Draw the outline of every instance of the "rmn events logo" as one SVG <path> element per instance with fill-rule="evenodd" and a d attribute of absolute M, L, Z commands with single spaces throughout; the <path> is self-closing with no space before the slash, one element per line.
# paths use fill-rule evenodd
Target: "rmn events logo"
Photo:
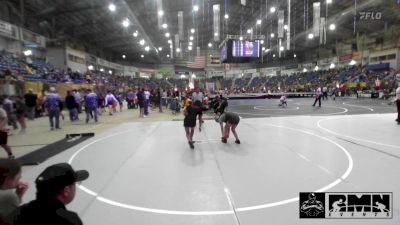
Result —
<path fill-rule="evenodd" d="M 300 193 L 300 218 L 316 218 L 339 219 L 352 219 L 350 218 L 359 219 L 389 219 L 393 218 L 392 209 L 392 193 L 388 192 L 357 193 L 351 192 L 344 193 L 344 192 L 335 193 L 331 192 L 325 193 Z"/>

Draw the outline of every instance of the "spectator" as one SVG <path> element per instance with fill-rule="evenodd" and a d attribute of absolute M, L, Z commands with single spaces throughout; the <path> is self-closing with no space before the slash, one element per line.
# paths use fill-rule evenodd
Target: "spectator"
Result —
<path fill-rule="evenodd" d="M 0 224 L 12 224 L 12 212 L 18 208 L 22 201 L 22 199 L 29 186 L 25 183 L 20 181 L 21 177 L 21 166 L 16 160 L 12 159 L 0 159 Z"/>
<path fill-rule="evenodd" d="M 97 105 L 98 101 L 97 96 L 91 89 L 87 89 L 85 99 L 86 120 L 86 124 L 87 122 L 88 124 L 90 117 L 94 119 L 96 123 L 98 121 L 97 112 Z"/>
<path fill-rule="evenodd" d="M 29 89 L 28 93 L 24 95 L 25 100 L 25 104 L 27 108 L 26 113 L 27 111 L 27 116 L 29 120 L 34 120 L 35 114 L 36 103 L 37 99 L 37 95 L 33 93 L 33 90 L 31 89 Z"/>
<path fill-rule="evenodd" d="M 79 120 L 78 113 L 77 104 L 74 97 L 73 93 L 71 91 L 67 91 L 67 95 L 65 101 L 66 106 L 69 111 L 70 121 L 73 122 L 77 121 Z"/>
<path fill-rule="evenodd" d="M 56 129 L 61 129 L 59 125 L 60 109 L 60 98 L 58 94 L 57 95 L 56 90 L 54 87 L 50 87 L 49 94 L 45 96 L 44 102 L 47 109 L 50 123 L 50 129 L 53 130 L 54 130 L 54 124 Z M 54 118 L 55 120 L 55 125 L 54 122 Z"/>
<path fill-rule="evenodd" d="M 7 114 L 5 111 L 1 106 L 2 106 L 2 101 L 0 101 L 0 146 L 7 152 L 8 156 L 9 159 L 13 159 L 15 158 L 9 145 L 7 144 L 8 140 L 8 131 L 6 128 L 8 123 Z"/>
<path fill-rule="evenodd" d="M 26 106 L 24 102 L 22 97 L 17 95 L 15 103 L 16 107 L 16 113 L 18 121 L 21 127 L 20 133 L 25 133 L 26 127 L 25 116 L 26 110 Z"/>
<path fill-rule="evenodd" d="M 3 101 L 3 109 L 6 111 L 8 120 L 8 125 L 12 125 L 14 129 L 14 130 L 18 129 L 17 120 L 16 110 L 16 106 L 14 102 L 8 97 L 10 96 L 5 96 L 5 98 Z"/>
<path fill-rule="evenodd" d="M 70 165 L 66 163 L 60 163 L 48 167 L 37 177 L 35 182 L 37 191 L 36 195 L 36 199 L 18 208 L 14 213 L 14 225 L 40 224 L 69 225 L 82 225 L 82 222 L 79 216 L 74 212 L 67 210 L 65 206 L 74 200 L 76 189 L 76 183 L 85 180 L 89 177 L 89 173 L 86 170 L 74 171 Z"/>

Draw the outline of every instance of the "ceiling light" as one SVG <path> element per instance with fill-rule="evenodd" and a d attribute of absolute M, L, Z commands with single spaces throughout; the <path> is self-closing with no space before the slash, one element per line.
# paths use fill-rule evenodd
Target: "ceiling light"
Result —
<path fill-rule="evenodd" d="M 139 44 L 143 46 L 145 44 L 145 40 L 143 39 L 139 41 Z"/>
<path fill-rule="evenodd" d="M 351 60 L 349 64 L 350 65 L 355 65 L 357 62 L 355 60 Z"/>
<path fill-rule="evenodd" d="M 89 65 L 88 68 L 89 70 L 93 70 L 94 69 L 93 65 Z"/>
<path fill-rule="evenodd" d="M 332 69 L 336 68 L 335 67 L 335 64 L 333 63 L 331 63 L 329 68 Z"/>
<path fill-rule="evenodd" d="M 298 56 L 295 54 L 292 56 L 295 58 Z"/>
<path fill-rule="evenodd" d="M 330 30 L 332 31 L 336 29 L 336 25 L 334 24 L 330 24 L 329 27 Z"/>
<path fill-rule="evenodd" d="M 108 9 L 112 12 L 114 12 L 116 10 L 116 6 L 112 3 L 110 3 L 108 7 Z"/>
<path fill-rule="evenodd" d="M 260 43 L 263 44 L 264 44 L 264 40 L 261 40 Z"/>
<path fill-rule="evenodd" d="M 259 19 L 258 21 L 257 19 L 257 23 L 256 21 L 257 25 L 261 25 L 262 21 Z"/>
<path fill-rule="evenodd" d="M 166 29 L 167 27 L 168 29 L 168 26 L 165 22 L 163 25 L 162 23 L 162 28 Z"/>
<path fill-rule="evenodd" d="M 129 19 L 126 18 L 122 23 L 123 27 L 127 27 L 131 24 L 130 23 Z"/>
<path fill-rule="evenodd" d="M 243 37 L 241 36 L 240 35 L 239 40 L 243 40 Z"/>
<path fill-rule="evenodd" d="M 283 29 L 284 27 L 284 30 L 288 30 L 288 25 L 284 25 Z"/>
<path fill-rule="evenodd" d="M 313 39 L 314 37 L 315 36 L 311 33 L 309 34 L 308 35 L 308 39 Z"/>
<path fill-rule="evenodd" d="M 177 47 L 176 52 L 180 53 L 178 52 L 181 52 L 180 48 L 178 48 Z"/>
<path fill-rule="evenodd" d="M 166 32 L 168 33 L 165 33 L 165 35 L 168 39 L 170 37 L 170 33 Z"/>
<path fill-rule="evenodd" d="M 326 0 L 327 5 L 328 4 L 331 4 L 332 2 L 332 0 Z"/>
<path fill-rule="evenodd" d="M 144 55 L 142 53 L 141 58 L 144 58 Z"/>
<path fill-rule="evenodd" d="M 192 28 L 190 31 L 191 33 L 195 33 L 195 29 Z"/>
<path fill-rule="evenodd" d="M 196 78 L 196 75 L 194 74 L 193 73 L 191 77 L 193 78 Z"/>
<path fill-rule="evenodd" d="M 284 51 L 284 47 L 282 46 L 280 46 L 279 50 L 282 51 Z"/>
<path fill-rule="evenodd" d="M 275 36 L 274 32 L 273 34 L 272 32 L 270 35 L 271 38 L 274 38 Z"/>
<path fill-rule="evenodd" d="M 199 6 L 198 5 L 194 5 L 193 7 L 193 11 L 197 12 L 199 10 Z"/>
<path fill-rule="evenodd" d="M 262 47 L 262 51 L 265 51 L 266 48 L 264 47 Z"/>
<path fill-rule="evenodd" d="M 104 69 L 102 68 L 101 67 L 100 72 L 104 72 Z"/>
<path fill-rule="evenodd" d="M 305 68 L 304 67 L 303 72 L 307 72 L 307 69 Z"/>
<path fill-rule="evenodd" d="M 122 58 L 125 59 L 126 57 L 126 55 L 122 55 Z"/>
<path fill-rule="evenodd" d="M 148 52 L 150 49 L 149 45 L 148 47 L 147 45 L 145 48 L 145 52 L 146 50 Z"/>
<path fill-rule="evenodd" d="M 193 37 L 193 36 L 190 36 L 189 38 L 192 42 L 194 38 Z"/>
<path fill-rule="evenodd" d="M 276 12 L 276 8 L 275 7 L 271 7 L 270 10 L 271 14 L 272 13 Z"/>
<path fill-rule="evenodd" d="M 216 37 L 219 35 L 216 31 L 214 34 L 215 38 Z"/>
<path fill-rule="evenodd" d="M 252 31 L 252 29 L 248 29 L 247 32 L 249 35 Z"/>
<path fill-rule="evenodd" d="M 273 55 L 274 59 L 276 56 L 274 53 Z"/>
<path fill-rule="evenodd" d="M 179 77 L 184 78 L 185 78 L 187 77 L 183 74 Z"/>
<path fill-rule="evenodd" d="M 168 54 L 165 56 L 168 58 L 170 58 L 170 55 Z"/>
<path fill-rule="evenodd" d="M 171 44 L 172 44 L 172 40 L 168 40 L 168 43 Z"/>
<path fill-rule="evenodd" d="M 110 70 L 107 72 L 111 75 L 113 73 L 112 70 Z"/>
<path fill-rule="evenodd" d="M 224 17 L 225 19 L 229 19 L 229 15 L 227 14 L 225 14 Z"/>
<path fill-rule="evenodd" d="M 214 55 L 210 54 L 210 58 L 211 57 Z"/>
<path fill-rule="evenodd" d="M 318 65 L 316 65 L 314 69 L 316 71 L 320 70 L 319 69 Z"/>
<path fill-rule="evenodd" d="M 269 52 L 270 50 L 271 49 L 266 49 L 265 52 Z"/>
<path fill-rule="evenodd" d="M 190 40 L 189 45 L 192 46 L 193 44 L 192 40 L 191 42 Z"/>
<path fill-rule="evenodd" d="M 159 47 L 158 50 L 161 51 L 164 49 L 161 47 Z"/>
<path fill-rule="evenodd" d="M 159 16 L 163 16 L 164 14 L 163 10 L 159 10 L 158 13 Z"/>
<path fill-rule="evenodd" d="M 208 47 L 211 48 L 212 47 L 212 43 L 208 43 Z"/>
<path fill-rule="evenodd" d="M 138 31 L 135 31 L 133 34 L 134 37 L 137 37 L 138 35 Z"/>
<path fill-rule="evenodd" d="M 192 46 L 188 46 L 188 50 L 191 51 L 192 50 Z"/>

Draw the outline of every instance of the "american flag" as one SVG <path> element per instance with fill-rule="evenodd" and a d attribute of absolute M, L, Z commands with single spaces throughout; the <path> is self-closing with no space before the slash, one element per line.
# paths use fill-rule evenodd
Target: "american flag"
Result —
<path fill-rule="evenodd" d="M 195 62 L 188 62 L 187 65 L 188 68 L 201 69 L 205 68 L 206 60 L 205 56 L 195 56 L 194 61 Z"/>

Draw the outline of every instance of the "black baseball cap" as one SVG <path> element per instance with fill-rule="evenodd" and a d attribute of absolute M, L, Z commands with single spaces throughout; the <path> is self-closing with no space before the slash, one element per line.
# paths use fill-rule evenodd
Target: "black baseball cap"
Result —
<path fill-rule="evenodd" d="M 74 171 L 70 164 L 66 163 L 58 163 L 60 164 L 55 164 L 48 167 L 37 177 L 35 181 L 38 194 L 43 194 L 55 196 L 65 187 L 81 181 L 86 180 L 89 176 L 89 172 L 85 170 Z"/>

